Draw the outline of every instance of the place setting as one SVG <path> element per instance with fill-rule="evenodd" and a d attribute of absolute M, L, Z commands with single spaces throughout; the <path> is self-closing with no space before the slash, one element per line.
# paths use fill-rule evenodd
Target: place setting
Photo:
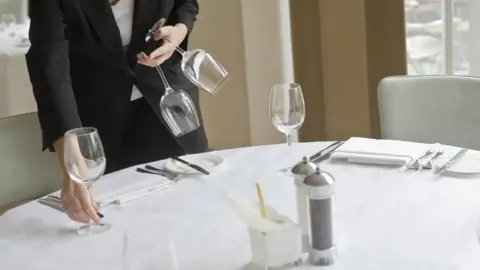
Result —
<path fill-rule="evenodd" d="M 408 172 L 415 172 L 425 170 L 434 174 L 438 174 L 454 176 L 470 176 L 480 174 L 480 152 L 451 146 L 443 145 L 438 143 L 432 144 L 422 144 L 410 142 L 365 138 L 353 137 L 343 142 L 336 142 L 339 144 L 329 156 L 331 163 L 361 164 L 366 165 L 396 168 Z"/>

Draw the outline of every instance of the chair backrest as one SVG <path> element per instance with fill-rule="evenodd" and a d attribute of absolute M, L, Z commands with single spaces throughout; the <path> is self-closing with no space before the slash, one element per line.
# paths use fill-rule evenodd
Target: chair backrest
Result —
<path fill-rule="evenodd" d="M 480 78 L 453 76 L 395 76 L 383 79 L 379 85 L 379 103 L 382 138 L 428 143 L 439 143 L 480 150 Z"/>
<path fill-rule="evenodd" d="M 52 192 L 60 188 L 60 172 L 54 153 L 46 152 L 41 152 L 41 132 L 36 112 L 0 119 L 0 208 L 4 208 L 22 201 L 31 200 Z"/>

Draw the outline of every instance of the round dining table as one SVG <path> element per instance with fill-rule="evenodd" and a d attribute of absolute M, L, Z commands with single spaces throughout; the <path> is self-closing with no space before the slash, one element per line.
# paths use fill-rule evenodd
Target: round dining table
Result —
<path fill-rule="evenodd" d="M 10 210 L 0 217 L 0 269 L 11 270 L 111 270 L 134 270 L 128 260 L 142 259 L 147 254 L 154 254 L 156 260 L 167 260 L 172 254 L 152 252 L 156 245 L 165 245 L 166 235 L 174 247 L 177 266 L 182 270 L 231 270 L 252 269 L 248 229 L 232 211 L 226 198 L 227 192 L 256 200 L 256 182 L 261 185 L 265 201 L 279 212 L 296 221 L 296 208 L 295 187 L 293 178 L 278 175 L 278 171 L 291 162 L 300 161 L 302 156 L 310 156 L 329 144 L 329 142 L 294 143 L 292 160 L 288 158 L 286 145 L 269 145 L 210 152 L 222 157 L 225 161 L 207 176 L 192 174 L 181 178 L 171 189 L 153 194 L 123 206 L 111 205 L 101 209 L 105 221 L 114 226 L 107 233 L 89 236 L 79 236 L 76 231 L 80 224 L 70 221 L 65 214 L 34 201 Z M 331 269 L 360 270 L 480 270 L 480 248 L 478 232 L 480 217 L 480 177 L 458 178 L 433 174 L 426 170 L 410 172 L 393 167 L 343 163 L 326 160 L 318 165 L 321 169 L 331 174 L 335 179 L 333 223 L 338 260 Z M 138 173 L 134 167 L 103 176 L 96 185 L 114 188 L 117 183 L 161 176 Z M 134 245 L 128 241 L 133 234 L 145 240 Z M 317 269 L 306 267 L 297 269 Z"/>

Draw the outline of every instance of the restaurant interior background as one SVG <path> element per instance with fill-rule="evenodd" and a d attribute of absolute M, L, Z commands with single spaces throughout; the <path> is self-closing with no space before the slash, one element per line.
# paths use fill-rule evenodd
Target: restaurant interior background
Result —
<path fill-rule="evenodd" d="M 270 120 L 268 105 L 270 87 L 276 83 L 296 81 L 302 85 L 307 105 L 307 117 L 299 133 L 299 141 L 310 141 L 344 139 L 353 136 L 380 137 L 377 102 L 377 83 L 385 76 L 406 74 L 416 75 L 437 74 L 480 75 L 480 38 L 476 29 L 480 27 L 480 16 L 468 16 L 480 12 L 480 0 L 303 0 L 299 1 L 277 0 L 260 1 L 256 0 L 199 0 L 200 12 L 190 45 L 209 51 L 224 64 L 230 74 L 230 79 L 221 92 L 215 96 L 202 93 L 202 108 L 211 148 L 221 149 L 283 142 L 284 136 L 274 128 Z M 36 110 L 26 69 L 24 55 L 28 48 L 28 31 L 27 0 L 0 0 L 1 25 L 0 48 L 0 118 L 31 112 Z"/>

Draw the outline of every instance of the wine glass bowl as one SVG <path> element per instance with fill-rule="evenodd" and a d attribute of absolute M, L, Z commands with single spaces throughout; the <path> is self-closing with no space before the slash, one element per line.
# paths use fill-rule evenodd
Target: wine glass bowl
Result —
<path fill-rule="evenodd" d="M 165 94 L 161 97 L 159 105 L 162 115 L 171 132 L 175 137 L 179 137 L 191 132 L 200 127 L 199 117 L 194 103 L 190 96 L 184 91 L 180 89 L 173 89 L 169 84 L 160 66 L 156 67 L 159 76 L 160 76 L 165 88 Z"/>
<path fill-rule="evenodd" d="M 216 94 L 225 84 L 228 78 L 228 73 L 226 69 L 208 53 L 201 49 L 197 49 L 186 52 L 178 48 L 177 50 L 181 53 L 183 57 L 181 67 L 184 74 L 190 81 L 198 87 L 212 94 Z"/>
<path fill-rule="evenodd" d="M 179 137 L 191 132 L 199 128 L 200 127 L 200 123 L 197 111 L 194 103 L 190 96 L 184 91 L 180 89 L 173 90 L 167 90 L 161 99 L 160 104 L 160 108 L 164 119 L 171 131 L 174 136 Z"/>
<path fill-rule="evenodd" d="M 93 184 L 100 179 L 104 172 L 106 167 L 106 159 L 103 148 L 102 143 L 97 130 L 91 127 L 86 127 L 69 130 L 64 134 L 64 165 L 70 179 L 86 187 L 86 198 L 90 199 L 91 188 Z M 111 228 L 110 224 L 103 223 L 97 224 L 92 222 L 81 227 L 76 231 L 81 235 L 89 235 L 102 233 L 107 231 Z"/>

